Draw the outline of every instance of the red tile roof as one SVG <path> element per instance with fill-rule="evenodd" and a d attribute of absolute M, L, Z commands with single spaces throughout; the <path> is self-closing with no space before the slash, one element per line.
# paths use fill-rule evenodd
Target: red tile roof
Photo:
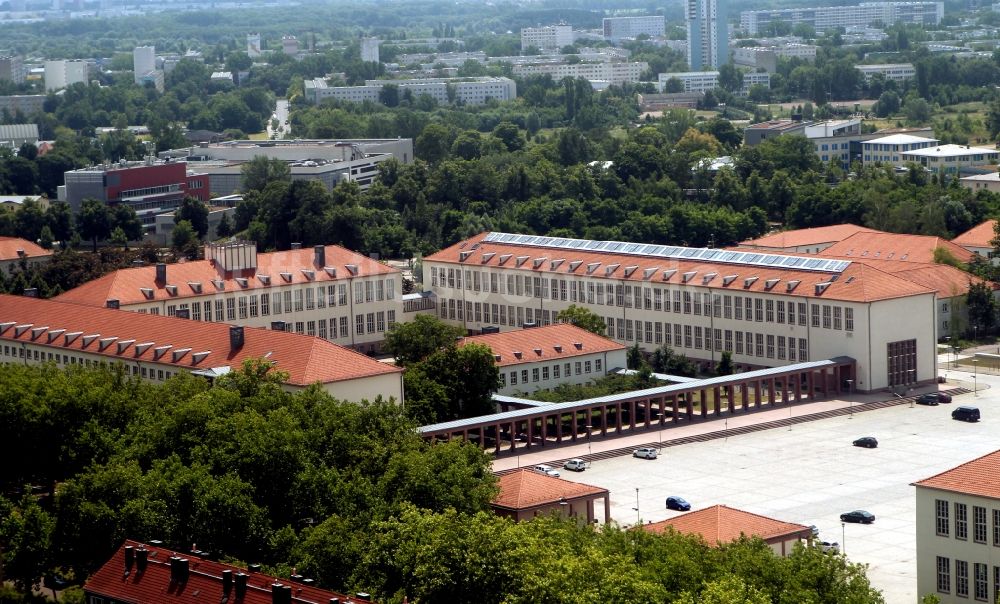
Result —
<path fill-rule="evenodd" d="M 19 251 L 29 258 L 43 256 L 51 256 L 54 252 L 47 250 L 32 242 L 24 239 L 13 237 L 0 237 L 0 261 L 15 260 L 21 257 Z"/>
<path fill-rule="evenodd" d="M 166 267 L 167 283 L 156 283 L 156 269 L 154 265 L 117 270 L 58 296 L 57 300 L 93 306 L 104 306 L 107 300 L 118 299 L 121 305 L 139 304 L 151 301 L 183 299 L 200 296 L 214 296 L 219 292 L 211 280 L 224 280 L 224 291 L 266 290 L 294 284 L 335 282 L 351 276 L 345 265 L 355 265 L 359 276 L 399 274 L 398 270 L 339 246 L 325 246 L 325 266 L 336 269 L 335 277 L 313 263 L 313 248 L 257 254 L 257 269 L 224 273 L 207 260 L 171 264 Z M 139 288 L 150 288 L 154 296 L 149 300 Z M 167 285 L 177 285 L 177 295 L 171 295 L 166 289 Z M 245 279 L 246 287 L 237 282 L 236 278 Z M 270 284 L 265 284 L 260 277 L 266 275 Z M 280 273 L 288 273 L 290 281 L 286 281 Z M 308 277 L 304 271 L 312 271 L 312 278 Z M 202 293 L 195 291 L 199 286 Z"/>
<path fill-rule="evenodd" d="M 593 498 L 607 496 L 608 490 L 547 475 L 528 469 L 521 470 L 501 476 L 498 481 L 500 491 L 492 503 L 493 506 L 511 510 L 522 510 L 547 505 L 557 504 L 561 501 L 582 498 Z"/>
<path fill-rule="evenodd" d="M 1000 288 L 1000 285 L 989 282 L 953 266 L 945 264 L 931 264 L 894 260 L 882 260 L 866 258 L 859 262 L 929 289 L 936 290 L 939 297 L 948 298 L 967 294 L 972 283 L 985 283 L 993 289 Z M 845 256 L 844 259 L 858 261 Z"/>
<path fill-rule="evenodd" d="M 461 341 L 460 345 L 476 343 L 488 346 L 494 354 L 501 356 L 497 363 L 500 367 L 540 361 L 548 361 L 572 357 L 625 349 L 623 345 L 570 324 L 556 324 L 547 326 L 466 337 Z M 515 353 L 520 353 L 520 359 Z"/>
<path fill-rule="evenodd" d="M 994 246 L 990 243 L 995 237 L 995 226 L 997 221 L 992 219 L 984 222 L 963 233 L 951 241 L 955 244 L 964 247 L 992 248 Z"/>
<path fill-rule="evenodd" d="M 668 526 L 680 533 L 699 535 L 710 545 L 725 544 L 737 539 L 742 535 L 750 537 L 759 537 L 766 541 L 808 537 L 810 529 L 803 525 L 786 522 L 722 505 L 715 506 L 691 512 L 653 524 L 643 525 L 644 530 L 661 534 Z"/>
<path fill-rule="evenodd" d="M 872 229 L 852 224 L 839 224 L 828 226 L 785 231 L 774 233 L 752 240 L 741 242 L 739 247 L 760 247 L 772 249 L 789 249 L 803 246 L 835 243 L 859 232 L 879 232 Z"/>
<path fill-rule="evenodd" d="M 714 289 L 763 293 L 770 291 L 776 294 L 803 298 L 866 302 L 933 293 L 931 290 L 857 262 L 853 262 L 831 283 L 830 278 L 836 273 L 669 258 L 659 258 L 618 253 L 564 249 L 531 245 L 503 244 L 483 241 L 488 233 L 482 233 L 424 258 L 426 262 L 437 262 L 474 267 L 496 268 L 500 266 L 530 274 L 543 275 L 555 274 L 587 276 L 587 266 L 592 263 L 600 265 L 589 277 L 616 281 L 648 282 L 666 285 L 681 285 L 684 273 L 695 273 L 689 283 Z M 515 261 L 520 255 L 544 262 L 537 263 L 529 259 L 518 268 Z M 829 283 L 818 295 L 815 285 Z M 463 263 L 460 253 L 471 253 Z M 725 277 L 730 275 L 737 277 L 726 284 Z M 664 271 L 671 271 L 669 279 L 663 279 Z M 557 260 L 563 260 L 553 269 L 552 264 Z"/>
<path fill-rule="evenodd" d="M 104 565 L 89 578 L 83 588 L 89 594 L 129 604 L 217 604 L 224 599 L 223 570 L 231 570 L 235 582 L 236 573 L 248 574 L 246 595 L 242 598 L 237 598 L 233 587 L 229 600 L 235 604 L 272 604 L 272 584 L 279 583 L 291 586 L 292 604 L 327 603 L 332 598 L 339 598 L 341 602 L 364 603 L 369 601 L 321 589 L 310 585 L 257 573 L 247 573 L 247 569 L 208 560 L 186 552 L 176 552 L 160 547 L 127 540 Z M 148 562 L 144 571 L 140 572 L 134 562 L 130 572 L 126 574 L 125 552 L 127 547 L 148 549 Z M 175 555 L 187 558 L 189 567 L 187 580 L 179 583 L 172 582 L 170 560 Z"/>
<path fill-rule="evenodd" d="M 998 450 L 926 479 L 913 483 L 914 486 L 932 488 L 969 495 L 1000 499 L 1000 450 Z"/>
<path fill-rule="evenodd" d="M 869 258 L 906 261 L 911 262 L 934 263 L 934 250 L 942 248 L 948 252 L 959 262 L 968 262 L 974 257 L 973 253 L 943 238 L 931 236 L 889 233 L 871 231 L 854 234 L 820 252 L 820 256 L 829 257 L 834 256 L 862 260 Z"/>
<path fill-rule="evenodd" d="M 364 355 L 320 338 L 292 333 L 244 327 L 244 346 L 235 352 L 230 349 L 229 324 L 203 322 L 103 308 L 83 309 L 78 305 L 51 300 L 4 295 L 0 295 L 0 341 L 33 343 L 59 350 L 79 351 L 125 362 L 148 362 L 193 371 L 227 366 L 237 370 L 244 359 L 266 357 L 274 363 L 275 368 L 289 374 L 288 384 L 300 386 L 349 380 L 397 372 L 402 370 L 374 360 Z"/>

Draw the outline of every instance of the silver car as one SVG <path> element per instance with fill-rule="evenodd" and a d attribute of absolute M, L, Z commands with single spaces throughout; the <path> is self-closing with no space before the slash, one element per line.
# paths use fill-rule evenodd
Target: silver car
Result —
<path fill-rule="evenodd" d="M 551 476 L 556 477 L 560 477 L 560 472 L 552 467 L 544 464 L 536 465 L 533 469 L 537 472 Z"/>
<path fill-rule="evenodd" d="M 633 456 L 637 458 L 653 459 L 657 459 L 657 450 L 654 448 L 648 447 L 645 447 L 637 449 L 633 452 Z"/>

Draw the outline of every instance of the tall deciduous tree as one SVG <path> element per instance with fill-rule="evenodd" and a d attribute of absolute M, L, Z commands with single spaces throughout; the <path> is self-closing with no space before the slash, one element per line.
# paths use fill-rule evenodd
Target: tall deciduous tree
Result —
<path fill-rule="evenodd" d="M 394 356 L 397 364 L 404 367 L 424 359 L 433 353 L 446 348 L 454 347 L 456 339 L 464 336 L 464 331 L 458 327 L 447 325 L 434 316 L 421 314 L 414 317 L 414 321 L 395 323 L 386 334 L 384 346 L 387 351 Z"/>
<path fill-rule="evenodd" d="M 556 320 L 562 322 L 567 322 L 598 335 L 605 335 L 606 325 L 604 318 L 585 307 L 572 304 L 567 308 L 559 312 L 556 316 Z"/>
<path fill-rule="evenodd" d="M 77 230 L 83 238 L 88 239 L 92 242 L 93 250 L 96 253 L 98 241 L 109 237 L 112 229 L 112 220 L 110 211 L 105 202 L 92 198 L 87 198 L 82 201 L 79 213 L 76 217 Z"/>

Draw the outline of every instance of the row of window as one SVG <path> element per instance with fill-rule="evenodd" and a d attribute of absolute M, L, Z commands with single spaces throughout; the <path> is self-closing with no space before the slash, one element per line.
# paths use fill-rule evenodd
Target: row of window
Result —
<path fill-rule="evenodd" d="M 989 599 L 989 565 L 984 563 L 973 563 L 971 578 L 969 565 L 967 561 L 955 559 L 954 564 L 954 595 L 959 597 L 968 598 L 970 594 L 970 582 L 972 590 L 972 596 L 976 601 L 990 602 L 995 600 L 1000 591 L 1000 566 L 993 566 L 993 586 L 994 600 Z M 938 593 L 952 594 L 952 561 L 949 557 L 936 556 L 936 585 Z"/>
<path fill-rule="evenodd" d="M 514 370 L 507 373 L 501 371 L 501 387 L 506 387 L 508 383 L 508 377 L 511 386 L 521 384 L 544 382 L 554 380 L 567 379 L 574 375 L 588 375 L 592 373 L 603 374 L 603 368 L 602 359 L 557 363 L 530 369 L 530 383 L 529 379 L 529 369 Z"/>
<path fill-rule="evenodd" d="M 479 292 L 508 294 L 600 306 L 612 306 L 740 320 L 805 326 L 807 322 L 807 303 L 718 293 L 701 293 L 688 290 L 581 281 L 515 274 L 502 275 L 497 273 L 465 270 L 465 289 Z M 811 327 L 850 331 L 854 330 L 854 308 L 825 304 L 811 304 Z M 461 269 L 431 267 L 432 287 L 463 289 Z"/>
<path fill-rule="evenodd" d="M 328 340 L 345 339 L 350 337 L 348 316 L 341 316 L 328 319 L 290 322 L 285 323 L 285 331 L 315 336 Z M 396 322 L 396 310 L 360 313 L 355 315 L 355 334 L 359 336 L 367 334 L 383 333 Z"/>
<path fill-rule="evenodd" d="M 666 344 L 676 349 L 682 348 L 712 351 L 728 351 L 735 354 L 763 358 L 803 362 L 809 359 L 807 339 L 777 335 L 655 321 L 644 321 L 605 316 L 607 336 L 622 342 L 635 342 L 659 345 Z M 526 322 L 549 326 L 555 319 L 556 312 L 526 307 L 483 303 L 441 298 L 439 302 L 438 313 L 441 319 L 457 321 L 473 320 L 478 323 L 522 327 Z"/>
<path fill-rule="evenodd" d="M 17 360 L 24 362 L 34 362 L 39 363 L 50 362 L 63 366 L 80 365 L 88 367 L 103 365 L 105 361 L 93 359 L 79 355 L 56 353 L 38 349 L 4 345 L 2 349 L 2 357 L 0 361 L 7 363 Z M 140 376 L 144 379 L 164 381 L 180 372 L 167 369 L 139 366 L 133 363 L 123 364 L 126 372 L 130 372 L 134 376 Z"/>
<path fill-rule="evenodd" d="M 993 509 L 988 511 L 986 507 L 973 505 L 972 510 L 972 540 L 977 543 L 986 544 L 989 535 L 988 516 L 992 516 L 992 545 L 1000 548 L 1000 509 Z M 947 500 L 935 500 L 935 531 L 938 536 L 947 537 L 951 536 L 951 520 L 950 511 L 953 507 Z M 969 540 L 969 516 L 967 504 L 954 502 L 953 506 L 954 516 L 954 537 L 959 540 Z"/>

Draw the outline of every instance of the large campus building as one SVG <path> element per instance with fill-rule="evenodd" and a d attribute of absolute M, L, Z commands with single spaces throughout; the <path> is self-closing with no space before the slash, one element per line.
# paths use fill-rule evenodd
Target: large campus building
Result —
<path fill-rule="evenodd" d="M 60 367 L 119 363 L 134 377 L 153 382 L 162 382 L 177 374 L 186 372 L 212 380 L 231 371 L 239 370 L 244 360 L 265 358 L 277 369 L 289 374 L 284 386 L 293 391 L 316 384 L 335 397 L 347 401 L 375 400 L 378 396 L 402 402 L 402 371 L 397 368 L 322 339 L 287 333 L 216 323 L 200 323 L 187 319 L 126 312 L 104 308 L 84 309 L 75 304 L 24 296 L 0 295 L 0 364 L 31 364 L 52 363 Z"/>
<path fill-rule="evenodd" d="M 754 251 L 709 249 L 484 232 L 425 258 L 424 273 L 437 300 L 439 318 L 473 331 L 497 326 L 502 332 L 529 324 L 552 324 L 557 313 L 575 303 L 605 318 L 608 336 L 627 345 L 635 343 L 649 352 L 666 345 L 704 364 L 717 362 L 725 350 L 741 368 L 773 367 L 798 362 L 846 356 L 857 360 L 856 390 L 867 391 L 936 379 L 935 290 L 853 260 L 762 253 Z"/>
<path fill-rule="evenodd" d="M 628 39 L 633 39 L 643 35 L 653 38 L 658 38 L 664 36 L 665 30 L 665 18 L 659 14 L 652 16 L 612 17 L 603 19 L 603 32 L 605 39 L 613 43 Z"/>
<path fill-rule="evenodd" d="M 205 260 L 166 265 L 146 266 L 117 270 L 62 294 L 57 300 L 94 307 L 112 307 L 151 315 L 188 316 L 193 321 L 226 323 L 251 327 L 265 327 L 315 336 L 365 352 L 377 351 L 388 328 L 402 318 L 401 276 L 398 270 L 338 246 L 324 246 L 258 254 L 254 242 L 235 242 L 205 245 Z"/>
<path fill-rule="evenodd" d="M 457 78 L 429 78 L 394 80 L 367 80 L 363 86 L 329 86 L 323 78 L 304 81 L 304 95 L 307 101 L 313 104 L 318 104 L 327 99 L 350 102 L 382 102 L 381 95 L 386 86 L 397 86 L 400 96 L 408 92 L 415 98 L 425 94 L 441 104 L 446 104 L 456 101 L 472 106 L 483 105 L 490 100 L 503 101 L 512 100 L 517 97 L 515 81 L 509 78 L 497 77 Z"/>
<path fill-rule="evenodd" d="M 896 23 L 909 23 L 926 26 L 939 24 L 944 14 L 944 2 L 913 2 L 868 2 L 853 6 L 810 7 L 779 9 L 742 11 L 741 16 L 741 28 L 750 35 L 759 35 L 771 24 L 781 22 L 792 26 L 800 24 L 808 25 L 818 32 L 833 28 L 866 27 L 877 22 L 887 26 Z"/>
<path fill-rule="evenodd" d="M 574 37 L 571 25 L 560 25 L 522 28 L 520 32 L 521 40 L 521 50 L 525 51 L 532 47 L 542 51 L 558 51 L 574 42 Z"/>

